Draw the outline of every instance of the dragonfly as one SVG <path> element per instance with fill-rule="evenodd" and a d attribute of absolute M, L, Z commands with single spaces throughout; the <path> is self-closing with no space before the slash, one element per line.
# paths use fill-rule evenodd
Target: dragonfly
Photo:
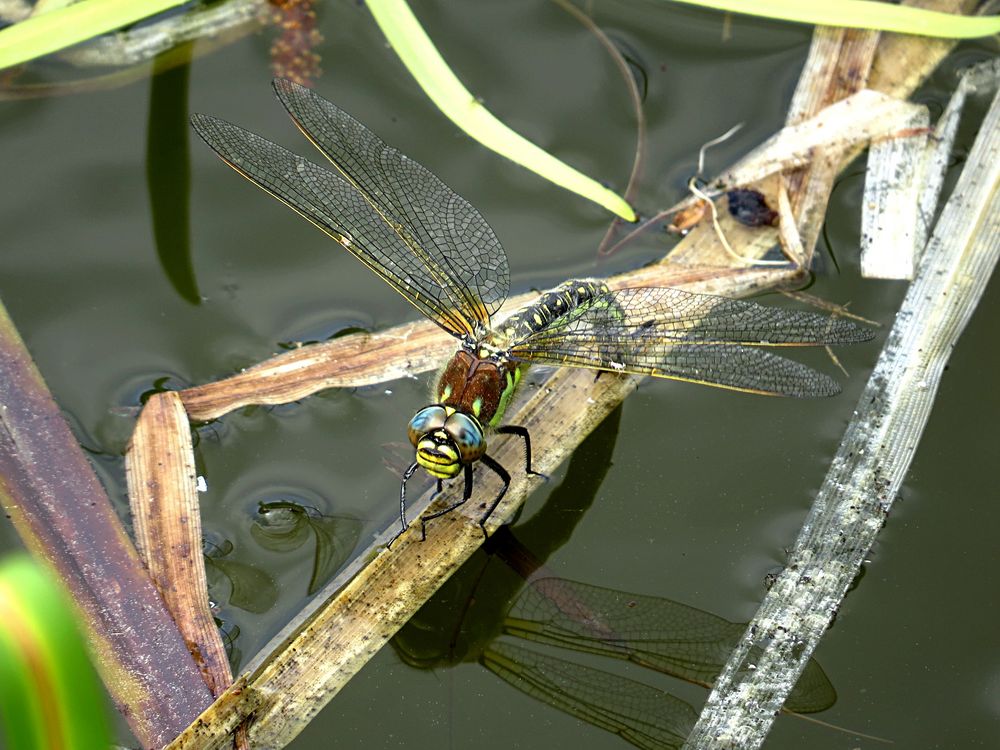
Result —
<path fill-rule="evenodd" d="M 463 496 L 449 507 L 421 516 L 421 538 L 426 539 L 427 522 L 458 508 L 472 497 L 475 465 L 481 464 L 501 478 L 502 487 L 478 521 L 486 538 L 486 523 L 510 487 L 511 473 L 488 453 L 488 436 L 507 434 L 524 440 L 526 473 L 533 474 L 530 432 L 522 425 L 503 424 L 504 415 L 526 367 L 534 363 L 667 378 L 759 394 L 810 397 L 835 395 L 840 389 L 835 380 L 808 367 L 768 351 L 764 347 L 848 344 L 869 340 L 873 333 L 840 318 L 663 287 L 612 289 L 602 280 L 574 278 L 541 295 L 537 301 L 494 325 L 493 320 L 510 292 L 509 261 L 497 236 L 480 212 L 422 165 L 388 145 L 359 121 L 308 88 L 284 79 L 274 79 L 273 90 L 297 127 L 329 161 L 333 169 L 320 166 L 258 135 L 215 117 L 195 113 L 190 120 L 195 131 L 229 166 L 304 217 L 368 267 L 424 315 L 458 340 L 458 350 L 441 372 L 429 404 L 415 413 L 406 430 L 416 455 L 401 478 L 398 538 L 406 530 L 406 484 L 421 467 L 436 480 L 439 493 L 445 481 L 464 475 Z"/>

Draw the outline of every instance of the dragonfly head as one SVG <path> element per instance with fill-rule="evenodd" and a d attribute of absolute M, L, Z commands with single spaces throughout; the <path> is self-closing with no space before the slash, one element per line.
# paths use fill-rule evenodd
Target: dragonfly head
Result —
<path fill-rule="evenodd" d="M 416 450 L 416 461 L 429 473 L 440 480 L 457 476 L 464 466 L 479 460 L 486 453 L 486 442 L 483 428 L 477 419 L 472 415 L 438 404 L 422 408 L 410 421 L 408 427 L 409 438 Z"/>

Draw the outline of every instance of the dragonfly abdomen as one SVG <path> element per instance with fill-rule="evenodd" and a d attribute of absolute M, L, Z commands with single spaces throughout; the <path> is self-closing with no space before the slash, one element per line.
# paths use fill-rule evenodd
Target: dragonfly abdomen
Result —
<path fill-rule="evenodd" d="M 573 279 L 565 282 L 541 295 L 535 302 L 510 316 L 498 328 L 499 336 L 508 341 L 518 341 L 546 328 L 555 320 L 566 315 L 584 303 L 598 296 L 609 292 L 609 287 L 603 281 L 591 279 Z"/>

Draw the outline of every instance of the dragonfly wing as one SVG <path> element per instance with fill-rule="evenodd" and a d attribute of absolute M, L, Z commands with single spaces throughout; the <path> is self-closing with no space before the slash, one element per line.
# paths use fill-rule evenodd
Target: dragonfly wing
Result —
<path fill-rule="evenodd" d="M 713 685 L 746 628 L 746 624 L 730 622 L 716 615 L 669 599 L 596 586 L 567 579 L 550 577 L 535 579 L 525 588 L 511 607 L 504 623 L 504 633 L 524 639 L 575 651 L 626 660 L 646 668 L 708 687 Z M 836 703 L 836 692 L 817 661 L 810 659 L 802 675 L 786 701 L 785 708 L 803 713 L 822 711 Z"/>
<path fill-rule="evenodd" d="M 482 652 L 481 661 L 485 667 L 519 690 L 566 713 L 619 736 L 637 747 L 647 750 L 675 750 L 680 749 L 698 716 L 691 706 L 673 695 L 656 687 L 615 674 L 521 647 L 504 641 L 495 640 Z"/>
<path fill-rule="evenodd" d="M 449 332 L 460 337 L 469 332 L 476 318 L 470 319 L 450 301 L 451 288 L 443 288 L 398 236 L 381 218 L 374 208 L 353 186 L 336 174 L 305 159 L 257 135 L 217 118 L 195 113 L 191 118 L 193 128 L 221 158 L 238 172 L 283 202 L 330 236 L 380 276 L 425 315 Z"/>
<path fill-rule="evenodd" d="M 455 193 L 425 167 L 390 147 L 358 121 L 309 89 L 284 79 L 275 79 L 273 83 L 276 94 L 299 128 L 326 156 L 345 178 L 362 194 L 382 220 L 390 226 L 422 266 L 424 274 L 440 287 L 448 302 L 469 321 L 481 324 L 477 334 L 488 328 L 489 317 L 499 309 L 509 293 L 509 270 L 506 255 L 494 232 L 476 208 Z"/>
<path fill-rule="evenodd" d="M 766 351 L 761 347 L 842 344 L 870 340 L 872 333 L 849 322 L 812 313 L 758 305 L 754 303 L 666 288 L 635 288 L 608 292 L 584 303 L 544 329 L 526 337 L 509 348 L 512 357 L 522 360 L 662 377 L 763 394 L 805 397 L 833 395 L 841 390 L 834 380 L 801 364 Z"/>

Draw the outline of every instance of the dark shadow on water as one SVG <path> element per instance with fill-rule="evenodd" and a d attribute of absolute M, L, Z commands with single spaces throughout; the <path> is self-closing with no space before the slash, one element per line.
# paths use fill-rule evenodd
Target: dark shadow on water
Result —
<path fill-rule="evenodd" d="M 188 96 L 190 65 L 186 63 L 160 70 L 151 78 L 150 101 L 147 136 L 146 172 L 154 237 L 158 259 L 169 282 L 180 297 L 197 306 L 201 301 L 191 257 L 190 224 L 190 168 L 188 110 Z"/>

